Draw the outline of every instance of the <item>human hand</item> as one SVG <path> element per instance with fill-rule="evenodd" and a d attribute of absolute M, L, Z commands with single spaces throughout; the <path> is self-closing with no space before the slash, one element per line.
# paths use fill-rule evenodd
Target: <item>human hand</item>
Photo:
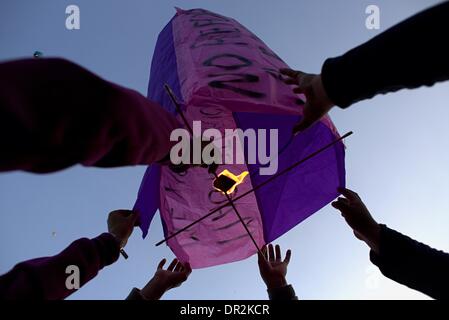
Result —
<path fill-rule="evenodd" d="M 283 287 L 287 285 L 286 277 L 287 271 L 287 267 L 290 261 L 291 255 L 291 250 L 287 250 L 285 258 L 282 262 L 281 249 L 279 245 L 276 245 L 274 250 L 273 246 L 274 245 L 270 244 L 263 247 L 262 249 L 263 257 L 259 252 L 258 257 L 258 262 L 260 274 L 263 280 L 267 286 L 267 289 L 271 289 Z"/>
<path fill-rule="evenodd" d="M 119 242 L 121 249 L 126 245 L 128 239 L 132 233 L 133 229 L 136 225 L 138 221 L 139 215 L 137 211 L 129 210 L 116 210 L 109 213 L 107 222 L 108 226 L 108 230 Z"/>
<path fill-rule="evenodd" d="M 166 270 L 163 269 L 164 264 L 166 263 L 166 259 L 163 259 L 159 264 L 155 273 L 152 279 L 148 283 L 141 291 L 141 293 L 146 299 L 151 300 L 156 300 L 160 298 L 166 291 L 173 288 L 178 287 L 187 280 L 192 271 L 191 266 L 187 263 L 182 263 L 177 260 L 179 259 L 174 259 Z"/>
<path fill-rule="evenodd" d="M 293 90 L 294 93 L 303 93 L 307 98 L 303 111 L 303 116 L 300 122 L 295 125 L 293 129 L 293 133 L 296 134 L 306 129 L 327 114 L 334 105 L 328 96 L 325 90 L 322 82 L 321 75 L 313 74 L 309 74 L 287 68 L 279 70 L 282 74 L 288 77 L 284 82 L 291 85 L 297 85 Z"/>
<path fill-rule="evenodd" d="M 357 193 L 351 190 L 344 188 L 338 188 L 338 191 L 345 197 L 339 197 L 336 201 L 332 202 L 332 206 L 340 211 L 347 223 L 353 230 L 355 236 L 369 245 L 372 250 L 378 253 L 379 248 L 380 228 L 379 224 L 375 221 Z"/>

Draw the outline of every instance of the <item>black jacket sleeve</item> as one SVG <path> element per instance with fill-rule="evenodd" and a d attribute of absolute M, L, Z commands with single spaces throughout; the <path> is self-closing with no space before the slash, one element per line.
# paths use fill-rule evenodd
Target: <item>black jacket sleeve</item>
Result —
<path fill-rule="evenodd" d="M 133 288 L 129 294 L 126 298 L 125 300 L 139 300 L 139 301 L 143 300 L 147 300 L 141 293 L 141 291 L 137 288 Z"/>
<path fill-rule="evenodd" d="M 370 251 L 370 259 L 380 270 L 385 276 L 397 282 L 419 291 L 436 299 L 449 299 L 449 254 L 432 248 L 426 245 L 412 239 L 381 224 L 379 255 Z"/>
<path fill-rule="evenodd" d="M 269 297 L 269 299 L 274 301 L 289 300 L 298 300 L 298 299 L 294 290 L 292 286 L 288 285 L 283 287 L 272 289 L 267 290 Z"/>
<path fill-rule="evenodd" d="M 358 101 L 370 98 L 378 94 L 396 91 L 405 88 L 416 88 L 424 85 L 432 86 L 435 82 L 449 80 L 449 47 L 447 41 L 449 34 L 449 1 L 426 10 L 398 24 L 363 44 L 338 57 L 327 59 L 322 68 L 322 79 L 324 87 L 329 97 L 337 106 L 345 108 Z"/>

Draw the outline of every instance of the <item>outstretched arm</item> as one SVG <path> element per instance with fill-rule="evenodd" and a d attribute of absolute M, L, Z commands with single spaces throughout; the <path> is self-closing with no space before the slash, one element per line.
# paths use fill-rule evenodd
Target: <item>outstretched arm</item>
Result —
<path fill-rule="evenodd" d="M 441 36 L 449 33 L 449 2 L 445 2 L 417 14 L 396 25 L 367 42 L 349 51 L 342 56 L 326 60 L 322 69 L 323 83 L 327 93 L 333 102 L 337 105 L 344 108 L 358 101 L 370 98 L 381 93 L 393 92 L 405 88 L 416 88 L 424 85 L 431 86 L 436 82 L 449 79 L 449 50 L 445 40 Z"/>
<path fill-rule="evenodd" d="M 340 198 L 331 204 L 340 211 L 348 224 L 353 230 L 357 238 L 363 241 L 371 248 L 370 255 L 371 261 L 378 266 L 382 273 L 387 277 L 397 282 L 437 299 L 445 299 L 449 298 L 449 254 L 439 251 L 388 228 L 384 225 L 379 225 L 371 216 L 368 210 L 358 195 L 358 194 L 348 189 L 340 189 L 339 191 L 345 196 Z"/>
<path fill-rule="evenodd" d="M 307 101 L 304 110 L 304 115 L 300 122 L 295 128 L 295 133 L 304 130 L 320 119 L 335 105 L 345 108 L 361 100 L 368 99 L 378 94 L 392 92 L 406 88 L 412 89 L 422 86 L 430 86 L 437 82 L 449 79 L 449 50 L 444 37 L 449 31 L 449 2 L 445 2 L 417 14 L 396 25 L 365 43 L 338 57 L 327 59 L 324 63 L 320 75 L 305 73 L 289 69 L 281 69 L 282 73 L 287 76 L 286 83 L 295 85 L 294 92 L 306 94 Z"/>
<path fill-rule="evenodd" d="M 370 253 L 370 259 L 381 271 L 385 276 L 397 282 L 419 291 L 435 299 L 449 299 L 449 254 L 442 251 L 437 250 L 410 238 L 394 230 L 390 229 L 386 225 L 381 225 L 379 253 L 372 251 Z"/>
<path fill-rule="evenodd" d="M 75 241 L 60 253 L 51 257 L 44 257 L 30 260 L 17 264 L 11 271 L 0 277 L 0 299 L 7 300 L 62 300 L 77 290 L 77 285 L 82 286 L 96 276 L 101 269 L 113 263 L 119 258 L 119 249 L 126 244 L 138 217 L 137 213 L 126 210 L 118 210 L 111 213 L 108 220 L 109 232 L 92 239 L 83 238 Z M 76 278 L 79 273 L 79 282 Z M 73 274 L 74 278 L 69 278 Z"/>
<path fill-rule="evenodd" d="M 13 170 L 22 170 L 41 173 L 56 171 L 77 164 L 105 167 L 146 164 L 161 160 L 168 154 L 172 143 L 169 138 L 171 131 L 179 126 L 177 119 L 154 102 L 150 101 L 136 91 L 106 81 L 78 65 L 63 59 L 25 59 L 0 64 L 0 147 L 2 151 L 0 159 L 0 171 Z"/>

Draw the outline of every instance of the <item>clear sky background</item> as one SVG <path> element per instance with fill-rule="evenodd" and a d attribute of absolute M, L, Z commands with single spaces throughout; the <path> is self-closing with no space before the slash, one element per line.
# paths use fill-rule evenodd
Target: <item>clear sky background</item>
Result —
<path fill-rule="evenodd" d="M 146 95 L 150 64 L 158 33 L 174 14 L 174 5 L 187 9 L 199 7 L 235 18 L 262 39 L 293 68 L 318 73 L 326 57 L 338 55 L 371 38 L 395 23 L 437 2 L 429 0 L 369 1 L 293 0 L 289 1 L 249 0 L 204 1 L 132 0 L 57 0 L 1 0 L 0 5 L 0 61 L 31 56 L 36 49 L 48 56 L 65 57 L 91 70 L 104 78 L 135 89 Z M 352 130 L 356 133 L 347 140 L 346 170 L 348 186 L 359 193 L 375 218 L 393 228 L 439 249 L 449 251 L 449 125 L 449 81 L 432 87 L 381 96 L 357 104 L 347 110 L 333 109 L 331 116 L 340 132 Z M 77 166 L 54 174 L 40 175 L 18 172 L 0 174 L 0 273 L 6 272 L 18 262 L 31 258 L 55 254 L 80 237 L 94 237 L 106 230 L 106 220 L 109 210 L 133 207 L 145 166 L 111 169 L 96 169 Z M 393 282 L 382 276 L 370 262 L 368 248 L 355 238 L 339 214 L 329 204 L 278 240 L 283 249 L 292 248 L 293 254 L 287 277 L 301 299 L 421 299 L 425 296 Z M 73 295 L 70 299 L 123 299 L 134 286 L 142 287 L 151 277 L 161 257 L 174 258 L 168 247 L 153 245 L 164 235 L 157 215 L 146 239 L 142 241 L 140 229 L 133 234 L 126 249 L 130 257 L 106 268 L 94 279 Z M 243 261 L 211 268 L 194 270 L 188 282 L 166 294 L 165 299 L 267 299 L 265 287 L 258 273 L 256 256 Z M 65 7 L 70 4 L 78 5 L 81 12 L 81 30 L 70 31 L 65 28 Z M 365 7 L 370 4 L 379 5 L 381 15 L 381 30 L 368 30 L 365 26 Z"/>

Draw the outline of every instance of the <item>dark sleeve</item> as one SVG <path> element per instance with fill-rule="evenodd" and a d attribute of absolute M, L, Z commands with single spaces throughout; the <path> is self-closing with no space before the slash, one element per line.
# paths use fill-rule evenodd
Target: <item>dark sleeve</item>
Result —
<path fill-rule="evenodd" d="M 365 43 L 351 50 L 339 57 L 327 59 L 322 68 L 322 79 L 324 87 L 329 97 L 337 106 L 345 108 L 358 101 L 370 98 L 378 94 L 396 91 L 405 88 L 416 88 L 424 85 L 432 86 L 435 82 L 449 80 L 449 48 L 447 41 L 449 34 L 449 1 L 426 10 L 398 24 Z"/>
<path fill-rule="evenodd" d="M 68 289 L 66 285 L 66 280 L 72 273 L 66 273 L 66 268 L 71 265 L 77 266 L 79 269 L 80 280 L 79 285 L 83 285 L 96 276 L 99 271 L 104 267 L 111 264 L 117 260 L 119 255 L 119 245 L 115 238 L 109 233 L 104 233 L 97 237 L 92 239 L 83 238 L 75 241 L 59 254 L 51 257 L 44 257 L 26 261 L 18 264 L 10 271 L 4 275 L 0 277 L 0 300 L 56 300 L 63 299 L 77 290 L 75 289 Z"/>
<path fill-rule="evenodd" d="M 273 301 L 280 300 L 298 300 L 293 287 L 290 285 L 288 285 L 283 287 L 272 289 L 267 290 L 269 297 L 270 300 L 275 300 Z"/>
<path fill-rule="evenodd" d="M 134 287 L 127 297 L 126 300 L 148 300 L 144 298 L 139 289 L 135 288 Z"/>
<path fill-rule="evenodd" d="M 412 239 L 381 224 L 380 245 L 378 255 L 372 251 L 370 253 L 370 259 L 380 270 L 385 276 L 397 282 L 419 291 L 436 299 L 449 299 L 449 254 L 432 248 L 426 245 Z"/>
<path fill-rule="evenodd" d="M 149 100 L 135 91 L 104 80 L 82 67 L 64 59 L 49 58 L 47 59 L 29 59 L 0 63 L 0 171 L 13 170 L 22 170 L 41 173 L 56 171 L 78 164 L 105 167 L 145 164 L 150 164 L 163 158 L 168 154 L 171 146 L 170 137 L 171 131 L 179 126 L 178 120 L 158 104 Z"/>

